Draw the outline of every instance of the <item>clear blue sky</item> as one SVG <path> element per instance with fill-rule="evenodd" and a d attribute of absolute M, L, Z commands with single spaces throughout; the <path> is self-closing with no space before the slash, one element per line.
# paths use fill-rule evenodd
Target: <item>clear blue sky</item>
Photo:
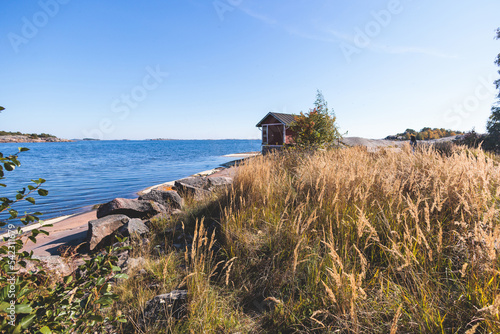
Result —
<path fill-rule="evenodd" d="M 254 125 L 269 111 L 295 113 L 308 110 L 314 101 L 316 90 L 320 89 L 335 112 L 341 129 L 353 136 L 380 138 L 410 128 L 419 129 L 426 126 L 483 131 L 495 94 L 492 81 L 499 76 L 493 62 L 500 49 L 500 41 L 494 40 L 494 31 L 500 24 L 500 0 L 458 1 L 413 0 L 316 1 L 192 0 L 152 1 L 42 0 L 38 1 L 2 1 L 0 5 L 0 104 L 7 109 L 0 115 L 0 130 L 51 133 L 63 138 L 100 137 L 104 139 L 189 138 L 259 138 L 260 132 Z"/>

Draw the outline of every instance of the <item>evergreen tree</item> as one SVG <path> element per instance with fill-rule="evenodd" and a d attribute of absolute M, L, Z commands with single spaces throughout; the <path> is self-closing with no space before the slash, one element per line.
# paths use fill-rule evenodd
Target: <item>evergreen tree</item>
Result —
<path fill-rule="evenodd" d="M 499 152 L 500 152 L 500 100 L 492 106 L 492 112 L 487 123 L 488 139 L 487 137 L 486 148 Z M 500 52 L 495 61 L 496 65 L 500 66 Z M 495 81 L 496 88 L 500 90 L 500 83 L 500 79 Z M 500 40 L 500 27 L 496 32 L 496 38 Z M 500 92 L 499 90 L 498 98 L 500 99 Z M 500 75 L 500 69 L 499 71 Z"/>
<path fill-rule="evenodd" d="M 294 139 L 296 144 L 300 147 L 307 148 L 319 148 L 334 145 L 337 140 L 341 139 L 341 136 L 337 126 L 335 123 L 336 119 L 334 112 L 329 110 L 328 105 L 324 98 L 322 93 L 318 89 L 315 103 L 314 104 L 315 107 L 305 114 L 301 111 L 300 115 L 295 117 L 295 122 L 291 125 L 291 129 L 295 134 Z"/>

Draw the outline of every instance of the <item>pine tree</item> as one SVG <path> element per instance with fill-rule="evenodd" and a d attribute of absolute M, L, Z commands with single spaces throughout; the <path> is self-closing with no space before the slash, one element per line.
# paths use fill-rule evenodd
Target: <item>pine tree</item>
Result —
<path fill-rule="evenodd" d="M 295 117 L 295 122 L 291 125 L 291 129 L 294 133 L 294 141 L 299 147 L 316 149 L 322 147 L 335 145 L 335 142 L 342 138 L 337 126 L 335 123 L 336 119 L 334 112 L 329 110 L 328 105 L 323 96 L 322 92 L 318 90 L 314 105 L 315 107 L 305 114 L 301 111 L 300 115 Z"/>
<path fill-rule="evenodd" d="M 495 151 L 500 153 L 500 100 L 499 100 L 495 102 L 492 108 L 492 112 L 487 123 L 487 128 L 488 136 L 486 144 L 487 148 Z M 496 65 L 500 66 L 500 52 L 495 61 Z M 500 90 L 500 83 L 500 79 L 495 81 L 496 88 Z M 496 32 L 496 38 L 500 40 L 500 27 Z M 499 90 L 498 98 L 500 99 L 500 92 Z M 500 73 L 500 69 L 498 72 Z"/>

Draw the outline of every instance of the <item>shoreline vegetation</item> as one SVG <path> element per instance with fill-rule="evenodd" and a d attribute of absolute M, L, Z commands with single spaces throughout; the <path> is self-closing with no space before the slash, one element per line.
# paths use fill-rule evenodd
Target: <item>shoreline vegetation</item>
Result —
<path fill-rule="evenodd" d="M 165 216 L 157 216 L 147 221 L 148 231 L 144 236 L 119 241 L 110 252 L 119 261 L 113 268 L 122 273 L 112 287 L 115 300 L 109 308 L 97 311 L 104 323 L 94 325 L 93 330 L 121 333 L 195 332 L 214 333 L 335 333 L 464 333 L 500 332 L 498 310 L 500 303 L 499 239 L 500 157 L 480 150 L 451 144 L 445 151 L 430 145 L 423 145 L 414 150 L 406 143 L 396 148 L 359 146 L 317 151 L 294 150 L 246 159 L 233 170 L 231 184 L 211 193 L 197 191 L 172 182 L 155 186 L 166 191 L 178 190 L 184 201 L 182 207 Z M 79 254 L 78 247 L 67 247 L 58 261 L 71 267 L 103 252 Z M 65 281 L 76 275 L 73 271 L 60 279 Z M 122 323 L 103 320 L 121 318 Z"/>
<path fill-rule="evenodd" d="M 131 320 L 117 329 L 119 333 L 195 332 L 218 333 L 326 333 L 464 333 L 499 332 L 498 303 L 500 299 L 499 252 L 497 242 L 500 238 L 498 198 L 500 194 L 500 158 L 480 150 L 454 146 L 451 151 L 440 152 L 427 145 L 414 151 L 406 144 L 398 151 L 383 148 L 371 153 L 367 148 L 356 147 L 315 152 L 293 152 L 256 157 L 241 164 L 230 188 L 199 201 L 188 200 L 181 214 L 152 222 L 150 244 L 133 247 L 130 256 L 141 263 L 128 272 L 130 278 L 117 286 L 118 301 L 115 308 Z M 166 316 L 159 312 L 153 316 L 148 313 L 154 300 L 183 290 L 188 294 L 182 305 L 184 311 L 176 316 L 176 303 Z"/>
<path fill-rule="evenodd" d="M 437 128 L 423 127 L 420 131 L 416 131 L 412 129 L 406 129 L 405 132 L 394 135 L 387 136 L 385 139 L 392 140 L 410 140 L 411 136 L 415 136 L 417 140 L 424 140 L 426 141 L 436 139 L 440 139 L 450 137 L 454 137 L 466 134 L 461 131 L 455 131 L 442 128 Z"/>
<path fill-rule="evenodd" d="M 406 144 L 400 152 L 383 149 L 373 153 L 362 147 L 311 153 L 279 154 L 257 157 L 240 166 L 232 187 L 213 198 L 191 204 L 183 215 L 155 223 L 156 238 L 147 249 L 135 250 L 134 257 L 142 258 L 143 263 L 119 289 L 120 300 L 115 308 L 130 315 L 131 324 L 121 326 L 121 332 L 138 332 L 155 333 L 166 328 L 174 332 L 307 333 L 313 332 L 374 333 L 467 333 L 499 332 L 498 307 L 500 286 L 498 261 L 500 173 L 498 157 L 479 150 L 454 147 L 451 152 L 441 153 L 428 146 L 414 151 Z M 167 316 L 139 327 L 142 312 L 155 295 L 180 288 L 188 290 L 187 312 L 179 319 Z M 172 244 L 188 235 L 193 237 L 188 247 L 177 249 Z M 159 288 L 148 288 L 148 284 L 159 284 Z M 158 246 L 162 256 L 153 255 Z"/>

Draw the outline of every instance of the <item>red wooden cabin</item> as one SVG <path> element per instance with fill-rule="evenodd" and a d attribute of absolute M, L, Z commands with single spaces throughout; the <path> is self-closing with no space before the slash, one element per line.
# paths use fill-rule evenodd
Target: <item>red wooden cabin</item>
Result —
<path fill-rule="evenodd" d="M 270 112 L 255 126 L 261 128 L 262 134 L 262 151 L 265 152 L 274 149 L 281 149 L 285 145 L 293 144 L 293 138 L 294 134 L 289 127 L 295 119 L 295 115 L 280 113 Z"/>

